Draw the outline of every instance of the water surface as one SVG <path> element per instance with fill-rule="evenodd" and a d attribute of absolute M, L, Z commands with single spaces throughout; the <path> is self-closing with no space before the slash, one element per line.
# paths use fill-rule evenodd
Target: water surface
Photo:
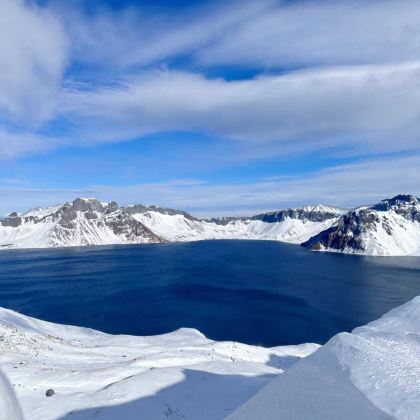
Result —
<path fill-rule="evenodd" d="M 377 318 L 390 309 L 403 303 L 420 293 L 420 257 L 367 257 L 311 252 L 298 246 L 268 241 L 201 241 L 203 242 L 36 250 L 5 250 L 0 252 L 0 306 L 10 308 L 31 316 L 55 322 L 89 327 L 111 333 L 143 335 L 166 333 L 182 327 L 195 327 L 212 339 L 238 341 L 269 346 L 307 342 L 323 343 L 338 332 L 351 330 L 355 327 Z"/>

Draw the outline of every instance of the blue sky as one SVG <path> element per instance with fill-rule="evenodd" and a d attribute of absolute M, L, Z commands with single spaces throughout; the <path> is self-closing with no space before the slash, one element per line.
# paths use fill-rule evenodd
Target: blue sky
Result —
<path fill-rule="evenodd" d="M 192 1 L 40 0 L 3 0 L 0 5 L 0 140 L 0 214 L 40 205 L 54 204 L 80 196 L 94 196 L 103 199 L 178 207 L 199 215 L 244 214 L 318 202 L 348 207 L 374 202 L 397 193 L 420 194 L 420 7 L 417 1 L 307 0 Z"/>

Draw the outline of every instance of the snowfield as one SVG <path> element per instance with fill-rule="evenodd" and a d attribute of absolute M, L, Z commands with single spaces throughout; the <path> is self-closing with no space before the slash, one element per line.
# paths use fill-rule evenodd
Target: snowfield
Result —
<path fill-rule="evenodd" d="M 29 420 L 68 419 L 186 419 L 275 420 L 398 419 L 415 420 L 420 412 L 420 296 L 393 310 L 378 320 L 356 329 L 351 333 L 338 334 L 322 347 L 312 344 L 271 348 L 264 348 L 236 343 L 211 341 L 194 329 L 182 329 L 166 335 L 147 337 L 114 336 L 87 329 L 53 324 L 27 317 L 6 309 L 0 309 L 0 342 L 1 368 L 12 384 L 25 418 Z M 20 419 L 18 408 L 10 404 L 14 395 L 9 391 L 1 393 L 0 406 L 16 411 L 11 418 L 0 412 L 0 419 Z M 55 395 L 46 398 L 45 391 L 54 388 Z"/>
<path fill-rule="evenodd" d="M 88 329 L 54 324 L 30 318 L 0 307 L 0 352 L 1 368 L 12 383 L 26 420 L 70 419 L 166 419 L 222 419 L 243 403 L 277 375 L 297 361 L 316 350 L 319 346 L 315 344 L 266 348 L 231 342 L 216 342 L 208 339 L 199 332 L 192 329 L 182 329 L 165 335 L 148 337 L 112 336 Z M 56 394 L 47 398 L 45 392 L 52 388 Z M 4 405 L 9 403 L 7 396 L 0 395 Z M 12 420 L 9 417 L 0 414 L 0 420 Z"/>
<path fill-rule="evenodd" d="M 171 242 L 180 241 L 186 241 L 220 239 L 239 239 L 272 240 L 300 244 L 321 231 L 328 228 L 338 220 L 336 218 L 323 221 L 324 222 L 314 222 L 307 220 L 289 218 L 281 222 L 267 223 L 260 220 L 235 220 L 223 225 L 208 221 L 190 220 L 181 215 L 170 215 L 162 214 L 157 212 L 149 211 L 149 212 L 138 214 L 134 214 L 134 218 L 142 223 L 157 235 Z"/>

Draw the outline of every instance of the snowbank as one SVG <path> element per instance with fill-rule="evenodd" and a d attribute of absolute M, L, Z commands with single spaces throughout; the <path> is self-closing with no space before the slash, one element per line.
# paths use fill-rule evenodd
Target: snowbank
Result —
<path fill-rule="evenodd" d="M 76 420 L 89 418 L 108 419 L 144 419 L 148 420 L 174 418 L 211 420 L 223 418 L 248 399 L 277 375 L 300 359 L 316 350 L 319 346 L 312 344 L 271 348 L 265 348 L 230 342 L 216 342 L 208 339 L 196 330 L 184 328 L 169 334 L 149 337 L 113 336 L 88 329 L 54 324 L 27 317 L 12 311 L 0 308 L 0 349 L 2 369 L 13 384 L 26 420 L 42 420 L 66 418 Z M 45 391 L 51 388 L 56 392 L 54 396 L 46 398 Z"/>
<path fill-rule="evenodd" d="M 297 363 L 287 371 L 269 384 L 230 416 L 229 420 L 279 419 L 296 420 L 312 419 L 333 420 L 418 419 L 420 411 L 420 296 L 406 304 L 391 311 L 380 319 L 360 328 L 355 329 L 351 334 L 345 333 L 338 334 L 315 353 Z"/>
<path fill-rule="evenodd" d="M 22 415 L 14 392 L 8 381 L 4 375 L 0 371 L 0 420 L 22 420 Z"/>
<path fill-rule="evenodd" d="M 420 296 L 388 313 L 380 319 L 349 333 L 338 334 L 322 347 L 312 344 L 271 348 L 264 348 L 236 343 L 211 341 L 194 329 L 181 329 L 170 334 L 148 337 L 114 336 L 87 329 L 54 324 L 34 319 L 0 308 L 0 349 L 2 369 L 12 383 L 25 418 L 29 420 L 68 419 L 177 419 L 212 420 L 228 418 L 232 420 L 302 420 L 311 419 L 334 420 L 418 419 L 420 411 Z M 0 383 L 5 391 L 0 394 L 0 413 L 9 412 L 7 419 L 19 418 L 19 411 L 11 412 L 17 405 L 7 384 Z M 54 389 L 55 395 L 47 398 L 45 393 L 48 388 Z"/>

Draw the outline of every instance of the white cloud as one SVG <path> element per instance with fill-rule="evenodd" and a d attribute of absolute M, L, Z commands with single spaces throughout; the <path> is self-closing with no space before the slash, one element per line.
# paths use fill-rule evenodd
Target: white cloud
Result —
<path fill-rule="evenodd" d="M 131 202 L 154 203 L 190 211 L 194 214 L 206 216 L 211 215 L 227 215 L 231 214 L 248 215 L 266 211 L 282 209 L 286 207 L 320 203 L 329 204 L 348 208 L 360 205 L 375 203 L 385 198 L 403 193 L 420 196 L 420 155 L 388 159 L 372 159 L 361 162 L 322 170 L 301 176 L 295 176 L 264 180 L 258 182 L 215 184 L 211 183 L 192 185 L 185 188 L 176 184 L 164 183 L 147 184 L 121 188 L 100 186 L 94 187 L 96 194 L 105 199 L 113 199 L 127 203 Z"/>
<path fill-rule="evenodd" d="M 156 183 L 151 183 L 122 187 L 115 187 L 102 185 L 90 186 L 77 190 L 61 190 L 0 187 L 0 192 L 3 198 L 0 207 L 0 214 L 17 210 L 22 210 L 41 205 L 52 205 L 81 196 L 94 196 L 104 201 L 115 200 L 122 204 L 136 203 L 153 204 L 186 210 L 197 216 L 228 215 L 250 215 L 265 211 L 276 210 L 291 206 L 296 206 L 319 203 L 329 204 L 348 208 L 360 205 L 375 203 L 385 198 L 404 193 L 420 196 L 420 154 L 412 157 L 406 157 L 382 159 L 372 159 L 361 162 L 322 170 L 301 176 L 290 176 L 243 183 L 212 183 L 201 180 L 178 180 Z"/>
<path fill-rule="evenodd" d="M 298 151 L 346 145 L 357 152 L 388 151 L 419 148 L 420 127 L 420 61 L 403 64 L 359 66 L 299 71 L 291 74 L 275 76 L 267 76 L 245 81 L 226 81 L 222 79 L 208 79 L 198 74 L 163 71 L 149 73 L 114 87 L 85 92 L 79 91 L 69 91 L 62 98 L 61 115 L 69 119 L 79 130 L 75 136 L 88 143 L 129 139 L 152 133 L 176 130 L 202 132 L 214 135 L 247 141 L 260 142 L 283 142 L 285 151 L 294 150 Z"/>
<path fill-rule="evenodd" d="M 46 152 L 58 146 L 59 142 L 55 139 L 35 134 L 29 131 L 13 131 L 0 127 L 0 159 L 12 159 L 31 154 L 38 154 Z"/>
<path fill-rule="evenodd" d="M 196 66 L 232 65 L 251 66 L 267 69 L 328 65 L 374 64 L 416 60 L 420 53 L 420 12 L 417 0 L 380 0 L 376 1 L 354 0 L 336 0 L 318 1 L 304 0 L 289 2 L 278 0 L 231 0 L 203 4 L 190 10 L 183 8 L 179 11 L 172 10 L 171 14 L 153 13 L 149 10 L 129 8 L 118 12 L 102 8 L 86 16 L 80 9 L 68 5 L 58 10 L 66 24 L 71 38 L 74 56 L 77 60 L 120 69 L 136 65 L 145 66 L 165 62 L 175 57 L 189 57 Z"/>
<path fill-rule="evenodd" d="M 60 145 L 94 145 L 107 142 L 135 139 L 148 134 L 173 130 L 198 132 L 248 142 L 244 151 L 247 159 L 264 155 L 260 145 L 271 141 L 266 150 L 276 150 L 276 154 L 331 148 L 349 153 L 364 154 L 419 149 L 420 119 L 420 62 L 413 59 L 419 57 L 420 33 L 420 10 L 415 0 L 365 2 L 360 0 L 315 2 L 309 1 L 286 2 L 273 0 L 221 2 L 168 16 L 143 10 L 128 9 L 118 12 L 102 9 L 85 16 L 81 11 L 82 1 L 61 9 L 52 2 L 44 8 L 22 0 L 3 0 L 0 5 L 0 157 L 7 158 L 35 152 L 41 152 Z M 198 65 L 231 64 L 273 68 L 305 65 L 313 68 L 290 73 L 259 76 L 252 80 L 232 81 L 208 78 L 197 72 L 201 67 L 194 67 L 196 72 L 141 70 L 142 66 L 163 63 L 171 58 L 186 56 Z M 90 67 L 84 68 L 92 78 L 78 79 L 79 73 L 70 72 L 63 81 L 63 72 L 68 59 L 77 60 L 81 66 L 95 64 L 106 69 L 101 76 L 109 87 L 98 87 Z M 261 143 L 254 151 L 248 143 Z M 52 120 L 52 127 L 41 124 Z M 38 123 L 38 130 L 28 123 Z M 69 47 L 74 55 L 67 56 Z"/>
<path fill-rule="evenodd" d="M 273 0 L 243 1 L 227 1 L 205 2 L 196 8 L 181 8 L 180 12 L 175 9 L 171 10 L 171 14 L 154 13 L 144 8 L 126 8 L 119 11 L 108 9 L 104 7 L 99 8 L 93 13 L 86 14 L 80 6 L 74 8 L 74 4 L 66 3 L 55 6 L 54 10 L 66 23 L 67 30 L 72 41 L 73 58 L 84 63 L 96 64 L 102 67 L 114 67 L 121 69 L 136 65 L 145 66 L 158 63 L 180 55 L 192 54 L 198 50 L 212 44 L 235 27 L 266 12 L 277 1 Z"/>
<path fill-rule="evenodd" d="M 361 0 L 338 0 L 310 1 L 287 2 L 279 1 L 225 32 L 220 38 L 207 47 L 196 52 L 197 59 L 203 64 L 211 65 L 218 64 L 248 65 L 267 68 L 288 68 L 298 66 L 387 63 L 414 60 L 418 59 L 420 52 L 420 12 L 418 0 L 402 0 L 398 1 L 388 0 L 371 1 Z"/>
<path fill-rule="evenodd" d="M 66 58 L 66 39 L 60 23 L 48 10 L 40 8 L 31 3 L 20 0 L 1 0 L 0 7 L 0 116 L 14 123 L 37 123 L 50 117 L 53 112 L 56 91 L 60 84 Z"/>

